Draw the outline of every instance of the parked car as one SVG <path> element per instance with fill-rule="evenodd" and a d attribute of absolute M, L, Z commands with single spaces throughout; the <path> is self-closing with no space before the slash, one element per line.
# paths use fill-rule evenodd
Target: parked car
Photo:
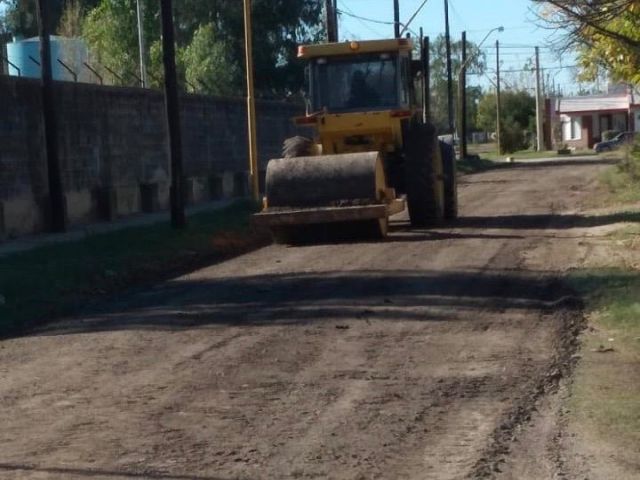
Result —
<path fill-rule="evenodd" d="M 613 139 L 596 143 L 593 148 L 596 153 L 611 151 L 632 143 L 636 137 L 636 132 L 626 131 L 628 132 L 623 132 L 615 136 Z"/>

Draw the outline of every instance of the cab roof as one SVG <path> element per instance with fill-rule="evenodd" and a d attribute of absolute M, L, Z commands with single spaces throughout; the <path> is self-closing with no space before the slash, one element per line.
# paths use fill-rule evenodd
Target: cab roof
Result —
<path fill-rule="evenodd" d="M 348 41 L 336 43 L 315 44 L 309 45 L 302 45 L 298 47 L 298 58 L 307 59 L 330 56 L 341 56 L 362 53 L 377 53 L 392 52 L 411 51 L 413 47 L 413 41 L 408 38 L 402 38 L 398 39 L 377 40 L 357 41 Z"/>

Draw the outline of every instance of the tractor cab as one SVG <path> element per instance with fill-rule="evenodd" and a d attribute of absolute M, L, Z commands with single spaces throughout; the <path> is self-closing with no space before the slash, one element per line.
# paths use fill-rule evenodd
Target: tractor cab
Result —
<path fill-rule="evenodd" d="M 312 112 L 337 113 L 409 109 L 411 105 L 411 57 L 412 43 L 410 39 L 357 41 L 332 44 L 301 46 L 298 52 L 299 57 L 308 60 L 309 99 Z"/>
<path fill-rule="evenodd" d="M 410 96 L 408 74 L 409 70 L 408 66 L 409 60 L 407 56 L 401 56 L 397 53 L 384 52 L 342 57 L 317 57 L 310 62 L 310 98 L 312 110 L 333 113 L 381 110 L 408 109 L 410 105 Z"/>
<path fill-rule="evenodd" d="M 410 39 L 393 39 L 389 40 L 358 41 L 299 46 L 298 57 L 308 61 L 309 113 L 296 119 L 297 125 L 314 127 L 316 131 L 314 136 L 324 153 L 343 153 L 372 151 L 391 152 L 402 147 L 402 121 L 411 118 L 418 110 L 414 108 L 411 52 L 414 44 Z"/>

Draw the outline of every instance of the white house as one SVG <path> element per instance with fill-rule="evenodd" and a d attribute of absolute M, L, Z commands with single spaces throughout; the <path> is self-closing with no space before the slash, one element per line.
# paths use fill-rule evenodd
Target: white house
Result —
<path fill-rule="evenodd" d="M 582 148 L 590 148 L 602 138 L 602 132 L 609 130 L 626 131 L 640 131 L 640 92 L 628 86 L 624 85 L 610 88 L 609 94 L 558 98 L 556 102 L 556 112 L 561 124 L 562 142 L 571 147 Z"/>

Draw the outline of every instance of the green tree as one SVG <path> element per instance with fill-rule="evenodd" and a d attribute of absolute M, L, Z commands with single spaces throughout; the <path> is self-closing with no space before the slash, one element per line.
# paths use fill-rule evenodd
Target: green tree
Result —
<path fill-rule="evenodd" d="M 136 83 L 135 76 L 139 70 L 138 42 L 137 37 L 137 21 L 135 0 L 102 0 L 98 6 L 88 12 L 83 24 L 83 37 L 88 44 L 92 57 L 92 61 L 107 79 L 111 74 L 105 67 L 114 72 L 116 76 L 111 80 L 116 84 L 132 84 Z M 146 21 L 144 29 L 145 35 L 149 40 L 155 32 L 159 37 L 159 29 L 151 27 L 154 22 Z M 145 5 L 150 7 L 153 2 L 147 1 Z"/>
<path fill-rule="evenodd" d="M 214 24 L 210 23 L 201 26 L 197 29 L 190 44 L 182 52 L 181 57 L 182 63 L 185 67 L 185 74 L 187 82 L 205 93 L 222 96 L 228 96 L 237 93 L 236 87 L 242 80 L 242 72 L 237 64 L 233 62 L 230 46 L 216 35 Z"/>
<path fill-rule="evenodd" d="M 82 33 L 82 26 L 84 19 L 84 7 L 81 0 L 68 0 L 64 6 L 59 22 L 57 30 L 57 34 L 67 37 L 79 37 Z"/>
<path fill-rule="evenodd" d="M 506 91 L 501 93 L 501 141 L 502 153 L 509 153 L 526 147 L 524 132 L 533 132 L 535 123 L 535 98 L 525 91 Z M 496 93 L 487 93 L 481 98 L 478 106 L 477 121 L 478 126 L 484 130 L 490 132 L 496 132 L 497 113 L 496 98 Z"/>
<path fill-rule="evenodd" d="M 179 76 L 193 86 L 211 93 L 242 94 L 244 87 L 244 34 L 242 2 L 235 0 L 183 0 L 175 5 L 176 29 L 176 45 Z M 296 48 L 299 43 L 314 42 L 321 37 L 321 3 L 316 0 L 253 0 L 253 29 L 256 88 L 263 96 L 278 95 L 298 90 L 304 83 L 304 67 L 296 58 Z M 83 33 L 98 61 L 119 73 L 137 72 L 137 44 L 135 0 L 100 0 L 99 5 L 88 13 Z M 159 6 L 157 1 L 145 0 L 145 19 L 144 32 L 149 51 L 149 72 L 153 82 L 161 82 L 161 53 L 159 25 Z"/>
<path fill-rule="evenodd" d="M 446 52 L 446 41 L 444 35 L 440 35 L 430 42 L 430 63 L 431 93 L 430 97 L 431 119 L 438 132 L 446 132 L 448 128 L 448 98 Z M 482 73 L 485 67 L 484 55 L 473 42 L 467 42 L 467 55 L 470 60 L 467 66 L 467 72 Z M 454 102 L 456 102 L 458 87 L 458 75 L 461 65 L 462 41 L 451 42 Z M 474 93 L 471 93 L 471 101 L 467 103 L 471 113 L 475 108 Z M 466 95 L 469 100 L 470 96 L 469 88 Z"/>
<path fill-rule="evenodd" d="M 586 80 L 594 80 L 602 67 L 610 72 L 614 79 L 640 84 L 640 2 L 636 0 L 602 0 L 596 1 L 568 0 L 533 0 L 539 7 L 539 17 L 547 25 L 567 31 L 564 41 L 564 48 L 573 47 L 577 49 L 582 70 L 582 78 Z"/>
<path fill-rule="evenodd" d="M 4 6 L 5 12 L 2 21 L 7 31 L 13 35 L 28 37 L 38 36 L 38 29 L 36 7 L 36 0 L 0 0 L 0 6 Z M 75 3 L 81 9 L 86 10 L 92 8 L 97 4 L 99 0 L 48 0 L 50 11 L 50 19 L 49 32 L 58 32 L 58 28 L 60 24 L 63 13 L 70 3 Z"/>

